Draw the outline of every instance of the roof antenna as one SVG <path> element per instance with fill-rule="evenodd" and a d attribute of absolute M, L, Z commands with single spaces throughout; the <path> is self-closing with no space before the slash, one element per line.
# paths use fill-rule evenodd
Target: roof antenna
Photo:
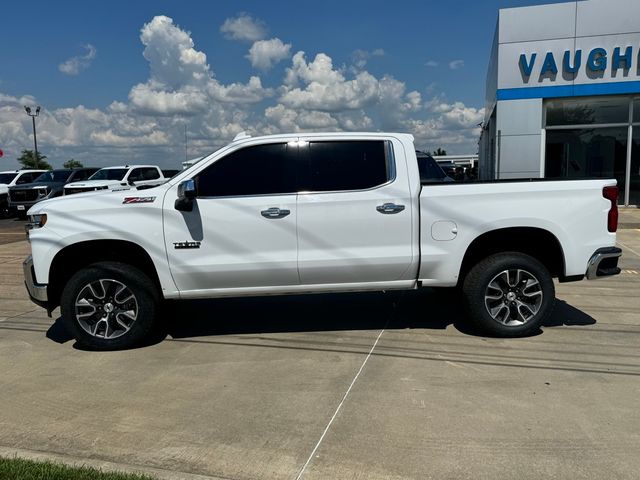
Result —
<path fill-rule="evenodd" d="M 251 135 L 249 135 L 244 131 L 242 131 L 235 136 L 233 140 L 234 142 L 240 140 L 247 138 L 251 138 Z"/>

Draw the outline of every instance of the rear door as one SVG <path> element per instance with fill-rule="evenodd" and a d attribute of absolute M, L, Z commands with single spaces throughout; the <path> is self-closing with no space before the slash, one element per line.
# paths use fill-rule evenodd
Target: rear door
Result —
<path fill-rule="evenodd" d="M 302 284 L 315 285 L 390 282 L 413 280 L 412 259 L 412 208 L 410 191 L 402 144 L 390 140 L 368 139 L 349 141 L 338 140 L 320 141 L 309 139 L 309 143 L 300 142 L 300 156 L 307 168 L 298 199 L 298 265 Z M 398 156 L 403 162 L 397 163 L 394 148 L 402 151 Z"/>

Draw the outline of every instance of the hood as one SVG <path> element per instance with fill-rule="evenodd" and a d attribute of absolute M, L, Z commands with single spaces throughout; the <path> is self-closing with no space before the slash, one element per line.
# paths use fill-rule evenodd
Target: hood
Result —
<path fill-rule="evenodd" d="M 74 188 L 79 188 L 90 187 L 94 188 L 100 186 L 112 186 L 117 185 L 124 186 L 128 186 L 127 182 L 115 180 L 84 180 L 86 181 L 75 182 L 65 185 L 65 187 Z"/>
<path fill-rule="evenodd" d="M 143 190 L 139 191 L 132 189 L 124 191 L 115 191 L 107 190 L 96 192 L 90 192 L 61 196 L 54 198 L 44 200 L 37 203 L 29 210 L 28 214 L 31 215 L 42 213 L 61 213 L 67 216 L 71 214 L 76 214 L 81 216 L 89 214 L 93 211 L 108 210 L 118 211 L 125 208 L 135 208 L 139 206 L 149 206 L 161 204 L 165 191 L 164 189 Z M 154 199 L 150 201 L 140 202 L 125 202 L 126 198 Z"/>
<path fill-rule="evenodd" d="M 23 184 L 16 186 L 11 187 L 12 190 L 26 190 L 41 187 L 49 187 L 53 188 L 65 186 L 65 182 L 35 182 L 33 183 Z"/>

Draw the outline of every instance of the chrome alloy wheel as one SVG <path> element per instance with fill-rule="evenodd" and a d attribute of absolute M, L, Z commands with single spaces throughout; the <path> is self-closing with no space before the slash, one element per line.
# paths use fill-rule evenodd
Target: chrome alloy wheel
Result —
<path fill-rule="evenodd" d="M 543 301 L 543 295 L 542 286 L 537 278 L 528 271 L 520 269 L 513 269 L 500 272 L 489 283 L 485 292 L 485 305 L 489 314 L 494 320 L 507 326 L 517 326 L 524 325 L 538 313 Z"/>
<path fill-rule="evenodd" d="M 127 286 L 117 280 L 109 279 L 101 279 L 83 286 L 75 300 L 75 315 L 78 322 L 83 329 L 92 336 L 107 339 L 117 338 L 127 333 L 132 327 L 138 316 L 138 303 L 135 296 Z"/>

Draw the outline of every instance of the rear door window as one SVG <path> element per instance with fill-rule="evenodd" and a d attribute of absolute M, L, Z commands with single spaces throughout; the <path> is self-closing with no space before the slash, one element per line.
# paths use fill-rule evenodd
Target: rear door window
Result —
<path fill-rule="evenodd" d="M 371 189 L 384 184 L 393 179 L 393 156 L 390 142 L 378 141 L 310 141 L 307 148 L 300 148 L 301 154 L 306 164 L 306 173 L 302 179 L 301 191 L 320 192 L 345 191 Z"/>

